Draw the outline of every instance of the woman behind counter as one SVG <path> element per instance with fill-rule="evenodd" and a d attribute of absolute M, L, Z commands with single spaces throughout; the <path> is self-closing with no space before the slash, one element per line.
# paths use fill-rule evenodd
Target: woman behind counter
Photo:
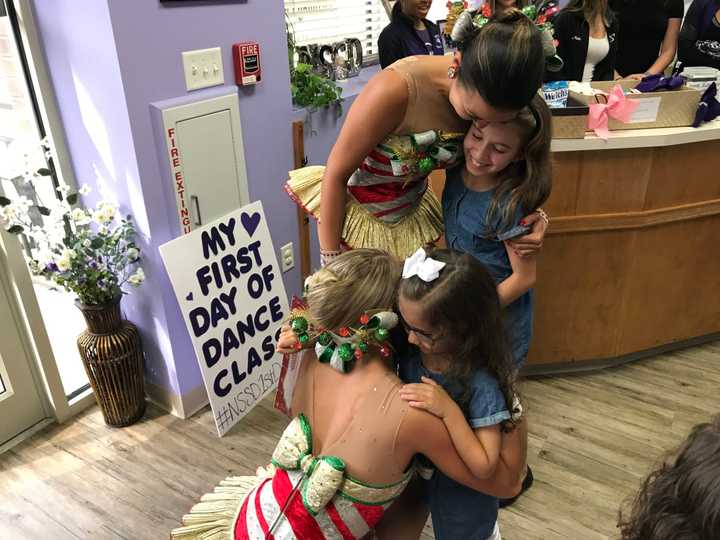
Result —
<path fill-rule="evenodd" d="M 614 79 L 617 50 L 617 20 L 608 5 L 608 0 L 571 0 L 567 5 L 553 20 L 558 56 L 564 60 L 564 66 L 559 72 L 546 72 L 546 80 L 570 80 L 586 82 L 612 80 Z"/>
<path fill-rule="evenodd" d="M 616 71 L 621 77 L 641 79 L 645 76 L 663 73 L 674 59 L 678 46 L 678 37 L 684 13 L 684 0 L 613 0 L 610 5 L 617 15 L 619 21 Z"/>
<path fill-rule="evenodd" d="M 398 0 L 393 7 L 390 24 L 384 28 L 379 37 L 378 44 L 380 63 L 383 69 L 398 60 L 408 56 L 421 55 L 444 55 L 444 50 L 441 36 L 437 25 L 425 18 L 432 4 L 432 0 Z"/>
<path fill-rule="evenodd" d="M 720 0 L 694 0 L 688 9 L 680 34 L 678 57 L 686 66 L 706 66 L 720 69 Z"/>

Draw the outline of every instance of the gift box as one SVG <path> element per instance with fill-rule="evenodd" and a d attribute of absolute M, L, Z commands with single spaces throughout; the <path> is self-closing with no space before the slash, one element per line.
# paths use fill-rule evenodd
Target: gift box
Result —
<path fill-rule="evenodd" d="M 573 96 L 569 96 L 565 107 L 551 108 L 552 118 L 552 133 L 554 139 L 581 139 L 585 137 L 585 132 L 587 128 L 587 121 L 589 109 L 588 105 Z"/>
<path fill-rule="evenodd" d="M 614 118 L 609 118 L 608 126 L 610 130 L 620 130 L 677 127 L 687 127 L 692 126 L 701 96 L 701 92 L 695 89 L 684 86 L 676 90 L 664 90 L 655 92 L 634 94 L 627 94 L 626 99 L 640 101 L 639 105 L 631 115 L 629 122 L 624 123 Z M 640 82 L 635 80 L 621 80 L 619 81 L 606 81 L 590 83 L 593 88 L 609 94 L 618 83 L 625 91 L 633 89 Z M 604 103 L 603 96 L 588 96 L 570 90 L 570 97 L 588 105 L 594 103 Z"/>

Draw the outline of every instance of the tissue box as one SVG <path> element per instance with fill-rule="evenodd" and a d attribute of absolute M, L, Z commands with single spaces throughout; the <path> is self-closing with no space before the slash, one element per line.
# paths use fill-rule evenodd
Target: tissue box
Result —
<path fill-rule="evenodd" d="M 589 109 L 588 105 L 579 100 L 573 96 L 569 96 L 565 107 L 551 109 L 552 117 L 552 133 L 554 139 L 581 139 L 585 137 L 585 132 L 587 128 L 587 120 Z"/>
<path fill-rule="evenodd" d="M 682 74 L 686 79 L 686 86 L 703 92 L 714 82 L 720 83 L 720 70 L 710 67 L 686 67 L 682 73 Z"/>
<path fill-rule="evenodd" d="M 639 100 L 641 103 L 634 113 L 629 123 L 623 123 L 610 117 L 608 125 L 610 130 L 620 130 L 692 126 L 701 96 L 701 91 L 684 86 L 679 89 L 670 91 L 665 90 L 651 93 L 627 94 L 627 99 Z M 592 82 L 590 86 L 608 93 L 619 83 L 625 90 L 633 89 L 639 82 L 634 80 Z M 596 97 L 577 93 L 570 90 L 570 96 L 585 104 L 596 103 Z"/>

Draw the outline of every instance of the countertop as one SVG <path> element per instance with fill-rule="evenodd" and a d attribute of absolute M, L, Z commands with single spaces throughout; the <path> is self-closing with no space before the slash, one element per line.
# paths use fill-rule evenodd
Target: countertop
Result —
<path fill-rule="evenodd" d="M 552 146 L 552 152 L 562 152 L 635 148 L 660 147 L 671 146 L 713 140 L 720 140 L 720 117 L 697 128 L 688 127 L 676 128 L 664 128 L 611 131 L 608 139 L 604 140 L 592 134 L 586 134 L 585 139 L 553 139 Z"/>

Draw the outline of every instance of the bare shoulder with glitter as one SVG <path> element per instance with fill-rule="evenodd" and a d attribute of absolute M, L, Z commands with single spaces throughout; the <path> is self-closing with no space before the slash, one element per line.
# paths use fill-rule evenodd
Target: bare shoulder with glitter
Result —
<path fill-rule="evenodd" d="M 399 458 L 396 446 L 396 437 L 400 424 L 408 409 L 407 404 L 399 399 L 398 392 L 402 381 L 389 369 L 380 369 L 380 362 L 370 367 L 359 365 L 349 373 L 340 373 L 326 364 L 319 363 L 312 355 L 308 355 L 295 390 L 292 409 L 294 415 L 302 413 L 308 418 L 313 432 L 313 445 L 316 455 L 334 455 L 344 460 L 350 477 L 373 484 L 389 484 L 402 480 L 410 464 L 410 457 Z"/>

